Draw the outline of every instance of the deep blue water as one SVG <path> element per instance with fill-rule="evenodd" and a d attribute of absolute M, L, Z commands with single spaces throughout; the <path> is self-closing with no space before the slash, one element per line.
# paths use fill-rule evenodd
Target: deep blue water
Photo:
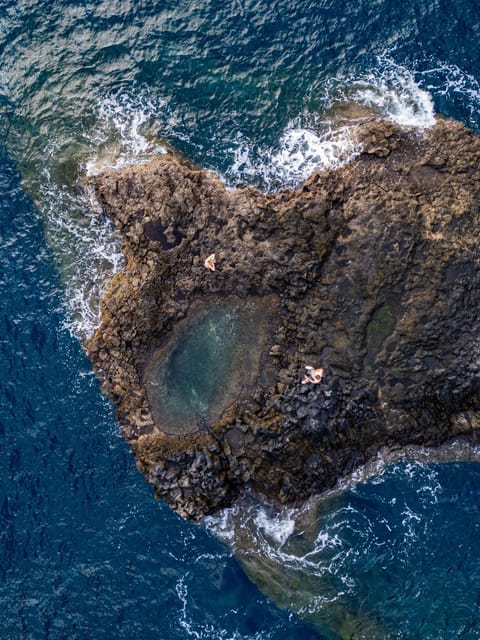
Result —
<path fill-rule="evenodd" d="M 106 165 L 139 161 L 170 145 L 193 160 L 218 172 L 230 186 L 252 184 L 267 189 L 296 184 L 317 165 L 328 166 L 347 148 L 344 138 L 329 135 L 336 115 L 346 105 L 367 105 L 381 116 L 422 127 L 432 124 L 433 111 L 459 119 L 480 133 L 480 5 L 479 1 L 412 0 L 401 3 L 391 0 L 191 0 L 187 2 L 132 0 L 0 0 L 0 573 L 0 638 L 5 639 L 273 639 L 308 640 L 339 631 L 338 616 L 357 616 L 354 637 L 448 640 L 480 638 L 479 510 L 480 476 L 478 463 L 396 464 L 378 478 L 325 501 L 316 519 L 317 534 L 312 539 L 284 528 L 288 535 L 277 539 L 273 514 L 253 517 L 252 543 L 259 560 L 267 553 L 267 576 L 248 573 L 272 599 L 257 590 L 229 549 L 242 547 L 239 535 L 226 546 L 205 530 L 185 522 L 154 500 L 119 433 L 110 407 L 103 398 L 79 343 L 97 323 L 99 292 L 121 261 L 108 224 L 74 184 L 79 173 Z M 289 549 L 295 557 L 292 583 Z M 300 598 L 298 584 L 309 585 Z"/>

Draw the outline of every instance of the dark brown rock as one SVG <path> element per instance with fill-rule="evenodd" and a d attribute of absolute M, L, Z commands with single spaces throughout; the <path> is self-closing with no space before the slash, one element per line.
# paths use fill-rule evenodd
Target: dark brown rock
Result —
<path fill-rule="evenodd" d="M 251 188 L 229 192 L 215 175 L 190 168 L 168 154 L 147 165 L 111 171 L 92 179 L 99 201 L 123 234 L 127 268 L 113 279 L 104 299 L 101 325 L 87 344 L 88 354 L 116 408 L 124 437 L 131 443 L 139 467 L 161 496 L 184 517 L 196 518 L 230 503 L 244 489 L 256 490 L 275 502 L 294 503 L 333 485 L 338 478 L 371 458 L 380 447 L 413 444 L 435 445 L 456 436 L 478 439 L 480 345 L 477 324 L 480 308 L 480 278 L 478 240 L 480 196 L 480 140 L 458 123 L 443 120 L 423 134 L 401 129 L 392 124 L 371 121 L 357 127 L 364 152 L 346 167 L 312 175 L 298 190 L 266 195 Z M 269 299 L 267 316 L 258 310 L 258 335 L 249 348 L 249 359 L 230 359 L 226 370 L 235 382 L 234 387 L 214 388 L 210 395 L 218 410 L 206 410 L 175 431 L 155 402 L 155 388 L 148 388 L 152 357 L 159 366 L 171 366 L 184 327 L 197 309 L 232 300 L 240 306 Z M 325 369 L 320 385 L 302 384 L 305 364 Z M 205 269 L 204 260 L 215 252 L 217 271 Z"/>

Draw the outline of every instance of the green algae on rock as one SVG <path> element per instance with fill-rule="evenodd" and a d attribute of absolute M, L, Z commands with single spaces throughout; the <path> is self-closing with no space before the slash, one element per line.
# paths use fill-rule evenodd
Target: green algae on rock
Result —
<path fill-rule="evenodd" d="M 87 344 L 88 354 L 114 405 L 124 435 L 131 445 L 140 469 L 162 497 L 185 518 L 198 518 L 232 502 L 243 489 L 260 493 L 273 502 L 293 504 L 332 486 L 338 478 L 372 458 L 380 448 L 410 444 L 437 445 L 457 436 L 478 440 L 480 345 L 477 326 L 480 304 L 478 231 L 480 219 L 480 140 L 459 123 L 441 120 L 423 134 L 374 119 L 357 125 L 356 134 L 363 151 L 348 166 L 313 174 L 299 189 L 264 195 L 251 187 L 229 192 L 214 174 L 187 166 L 168 153 L 145 165 L 111 170 L 90 179 L 102 208 L 112 217 L 125 242 L 126 269 L 114 277 L 104 297 L 101 324 Z M 224 334 L 225 345 L 215 353 L 193 334 L 206 326 L 192 320 L 199 309 L 214 314 L 220 300 L 234 300 L 238 308 L 252 308 L 248 322 L 258 324 L 258 334 L 251 344 L 238 332 L 246 361 L 235 356 L 235 327 Z M 179 381 L 194 344 L 207 369 L 217 369 L 223 384 L 207 386 L 203 400 L 179 419 L 166 397 L 155 396 L 155 386 L 172 366 L 177 377 L 173 387 L 177 405 L 198 389 L 183 390 Z M 325 368 L 321 385 L 301 384 L 306 365 Z M 217 270 L 206 269 L 205 259 L 215 253 Z"/>

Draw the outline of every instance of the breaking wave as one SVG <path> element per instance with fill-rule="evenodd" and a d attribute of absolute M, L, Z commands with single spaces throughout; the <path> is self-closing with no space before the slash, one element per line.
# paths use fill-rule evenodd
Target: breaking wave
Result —
<path fill-rule="evenodd" d="M 326 131 L 322 132 L 311 128 L 299 126 L 295 120 L 288 124 L 281 137 L 276 148 L 262 147 L 257 146 L 240 133 L 230 148 L 232 160 L 223 177 L 227 187 L 234 188 L 248 184 L 260 187 L 263 191 L 272 191 L 297 186 L 317 170 L 339 167 L 351 161 L 360 151 L 355 136 L 355 128 L 346 126 L 334 129 L 331 123 L 326 123 Z"/>
<path fill-rule="evenodd" d="M 41 206 L 46 219 L 46 235 L 64 286 L 66 316 L 65 327 L 84 343 L 90 337 L 100 321 L 100 307 L 102 295 L 112 276 L 123 267 L 124 257 L 120 250 L 120 239 L 114 228 L 112 221 L 100 211 L 90 190 L 84 188 L 79 192 L 73 192 L 54 183 L 46 169 L 40 189 Z"/>
<path fill-rule="evenodd" d="M 275 146 L 261 146 L 239 132 L 228 150 L 232 159 L 223 174 L 228 187 L 236 187 L 251 184 L 265 191 L 270 191 L 297 186 L 316 170 L 335 168 L 346 164 L 355 158 L 361 150 L 356 139 L 356 124 L 365 118 L 378 117 L 392 121 L 401 126 L 416 128 L 421 131 L 436 124 L 433 97 L 417 83 L 413 72 L 385 56 L 379 56 L 372 71 L 352 75 L 335 77 L 311 87 L 303 113 L 288 123 Z"/>
<path fill-rule="evenodd" d="M 408 68 L 395 62 L 389 56 L 378 56 L 375 67 L 366 73 L 361 73 L 356 76 L 341 76 L 327 82 L 326 93 L 326 106 L 332 106 L 339 103 L 347 103 L 351 102 L 368 108 L 380 116 L 401 126 L 422 129 L 429 128 L 435 124 L 435 111 L 432 95 L 426 90 L 422 88 L 415 78 L 415 74 Z"/>

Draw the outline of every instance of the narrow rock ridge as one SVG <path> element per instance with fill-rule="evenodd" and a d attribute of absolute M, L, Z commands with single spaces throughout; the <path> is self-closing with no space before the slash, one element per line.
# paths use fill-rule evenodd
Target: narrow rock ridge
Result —
<path fill-rule="evenodd" d="M 364 151 L 346 167 L 313 174 L 300 188 L 267 195 L 252 188 L 228 191 L 214 174 L 189 167 L 171 155 L 163 155 L 146 165 L 108 171 L 90 179 L 101 205 L 124 236 L 125 271 L 114 276 L 104 298 L 101 325 L 87 344 L 87 352 L 114 406 L 124 436 L 131 445 L 139 467 L 160 497 L 184 517 L 197 519 L 231 503 L 241 491 L 253 491 L 276 503 L 293 504 L 334 485 L 335 481 L 372 458 L 380 448 L 413 444 L 433 446 L 458 437 L 479 441 L 480 342 L 477 319 L 480 307 L 480 268 L 478 241 L 480 194 L 480 140 L 458 122 L 441 120 L 423 134 L 385 122 L 371 121 L 358 125 L 357 135 Z M 225 387 L 232 396 L 222 400 L 222 384 L 210 394 L 221 409 L 200 411 L 192 423 L 167 428 L 155 403 L 152 361 L 169 383 L 186 328 L 196 311 L 235 301 L 238 307 L 267 299 L 265 313 L 258 311 L 258 337 L 248 348 L 250 360 L 233 357 L 224 366 Z M 325 370 L 320 384 L 302 383 L 307 365 Z M 196 382 L 176 387 L 181 399 Z M 193 363 L 194 375 L 203 375 L 202 361 Z M 214 271 L 207 262 L 214 253 Z M 210 354 L 208 344 L 198 352 Z M 227 384 L 233 376 L 236 387 Z"/>

